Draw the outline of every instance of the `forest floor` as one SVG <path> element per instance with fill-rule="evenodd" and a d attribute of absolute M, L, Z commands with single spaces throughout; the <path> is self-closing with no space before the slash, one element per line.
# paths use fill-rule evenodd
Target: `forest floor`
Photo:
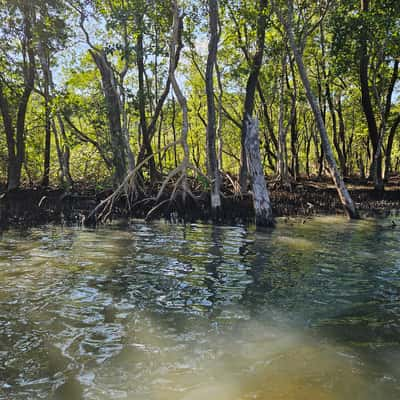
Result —
<path fill-rule="evenodd" d="M 28 226 L 52 223 L 82 224 L 97 205 L 111 194 L 112 190 L 95 191 L 94 189 L 83 189 L 67 192 L 62 189 L 46 189 L 38 188 L 23 188 L 9 192 L 3 190 L 0 196 L 0 226 Z M 275 217 L 297 217 L 306 218 L 318 215 L 342 215 L 343 211 L 337 193 L 329 179 L 302 179 L 288 187 L 283 187 L 276 182 L 268 182 Z M 170 203 L 168 189 L 160 200 L 163 204 L 154 211 L 155 201 L 144 197 L 130 204 L 130 211 L 126 201 L 123 197 L 115 203 L 111 217 L 115 219 L 124 218 L 145 218 L 152 209 L 151 219 L 163 218 L 174 221 L 211 221 L 211 216 L 208 195 L 193 187 L 197 200 L 187 197 L 185 204 L 180 196 Z M 375 191 L 371 185 L 356 179 L 347 180 L 347 184 L 352 197 L 362 216 L 386 216 L 392 213 L 400 213 L 400 176 L 390 178 L 383 192 Z M 251 223 L 254 218 L 251 194 L 240 196 L 234 194 L 227 188 L 226 193 L 222 200 L 222 209 L 218 217 L 218 222 L 226 224 Z M 149 197 L 155 197 L 157 189 Z"/>

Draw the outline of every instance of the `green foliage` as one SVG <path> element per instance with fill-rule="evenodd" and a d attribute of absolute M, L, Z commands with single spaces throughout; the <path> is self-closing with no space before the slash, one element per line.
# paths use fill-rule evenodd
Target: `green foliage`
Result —
<path fill-rule="evenodd" d="M 89 50 L 103 52 L 109 64 L 118 89 L 120 105 L 132 152 L 137 157 L 143 144 L 139 123 L 140 94 L 137 67 L 137 38 L 143 36 L 145 75 L 145 111 L 147 123 L 151 122 L 158 101 L 167 83 L 172 20 L 171 2 L 152 0 L 0 0 L 0 68 L 3 91 L 15 120 L 20 99 L 24 92 L 26 60 L 22 35 L 25 17 L 29 14 L 32 24 L 36 65 L 34 94 L 30 99 L 26 117 L 24 177 L 26 181 L 39 182 L 43 173 L 43 164 L 46 104 L 43 97 L 45 73 L 40 61 L 39 48 L 43 46 L 53 77 L 49 104 L 52 123 L 56 127 L 59 143 L 57 148 L 53 131 L 51 150 L 51 180 L 59 185 L 60 173 L 59 153 L 69 148 L 71 172 L 75 181 L 87 181 L 101 186 L 112 182 L 112 170 L 106 161 L 112 158 L 110 129 L 102 78 Z M 340 110 L 345 133 L 342 145 L 346 150 L 350 173 L 358 173 L 357 160 L 362 158 L 365 166 L 372 162 L 367 127 L 362 111 L 359 77 L 360 37 L 366 29 L 370 64 L 370 84 L 374 111 L 380 124 L 379 107 L 386 98 L 395 60 L 400 57 L 400 2 L 396 0 L 371 1 L 369 13 L 361 13 L 359 0 L 333 1 L 280 0 L 273 2 L 286 17 L 289 3 L 294 7 L 294 30 L 299 44 L 308 32 L 303 55 L 310 76 L 313 90 L 323 111 L 331 142 L 335 140 L 334 120 L 338 126 Z M 225 171 L 236 174 L 239 166 L 243 107 L 247 78 L 252 66 L 250 60 L 255 51 L 258 2 L 220 0 L 220 37 L 218 51 L 218 67 L 220 82 L 215 78 L 215 95 L 219 133 L 217 148 L 222 145 L 222 164 Z M 183 51 L 176 74 L 188 101 L 190 129 L 188 139 L 192 162 L 206 174 L 207 168 L 206 142 L 207 104 L 204 80 L 208 47 L 208 18 L 206 2 L 188 0 L 180 3 L 184 13 Z M 265 52 L 259 82 L 265 104 L 258 92 L 255 109 L 260 125 L 263 158 L 267 172 L 275 175 L 277 150 L 275 142 L 278 130 L 280 105 L 279 90 L 282 57 L 294 61 L 283 30 L 268 1 Z M 297 156 L 303 175 L 307 169 L 316 174 L 319 168 L 320 144 L 297 69 L 288 63 L 284 86 L 284 125 L 289 124 L 292 95 L 296 95 L 296 119 L 287 137 L 290 164 Z M 182 115 L 170 89 L 150 145 L 155 153 L 180 137 Z M 182 149 L 177 145 L 155 156 L 157 168 L 166 174 L 182 160 Z M 3 120 L 0 115 L 0 168 L 2 180 L 6 179 L 8 157 Z M 397 84 L 383 142 L 385 150 L 388 133 L 399 112 Z M 396 134 L 393 150 L 393 165 L 400 154 L 400 140 Z M 327 87 L 332 97 L 334 112 L 328 107 Z M 201 186 L 208 191 L 208 182 L 198 177 Z M 82 15 L 86 18 L 83 25 L 89 38 L 89 43 L 81 27 Z M 142 170 L 143 176 L 148 176 L 147 165 Z"/>

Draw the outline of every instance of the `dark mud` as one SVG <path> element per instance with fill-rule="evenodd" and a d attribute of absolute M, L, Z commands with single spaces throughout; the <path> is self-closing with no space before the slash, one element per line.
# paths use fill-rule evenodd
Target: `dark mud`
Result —
<path fill-rule="evenodd" d="M 38 188 L 34 189 L 30 188 L 4 192 L 0 196 L 0 223 L 1 227 L 12 226 L 32 226 L 50 223 L 67 224 L 75 224 L 94 223 L 93 219 L 89 221 L 87 217 L 97 205 L 111 194 L 111 190 L 97 192 L 93 190 L 74 192 L 67 192 L 61 189 L 47 190 Z M 178 222 L 209 221 L 213 220 L 224 224 L 253 223 L 254 216 L 251 195 L 237 196 L 230 194 L 223 197 L 221 210 L 217 216 L 211 214 L 209 198 L 207 193 L 196 192 L 196 199 L 186 196 L 185 202 L 179 194 L 174 201 L 168 201 L 170 193 L 166 192 L 160 200 L 161 206 L 156 208 L 157 204 L 146 196 L 128 204 L 125 197 L 120 198 L 114 205 L 111 219 L 132 218 L 165 219 Z M 335 189 L 330 186 L 328 182 L 314 181 L 303 181 L 286 188 L 278 187 L 271 182 L 270 191 L 275 217 L 308 217 L 316 215 L 329 215 L 344 214 Z M 361 185 L 357 182 L 349 184 L 351 194 L 362 216 L 386 216 L 391 213 L 397 213 L 400 209 L 400 185 L 390 185 L 384 192 L 378 192 L 366 185 Z"/>

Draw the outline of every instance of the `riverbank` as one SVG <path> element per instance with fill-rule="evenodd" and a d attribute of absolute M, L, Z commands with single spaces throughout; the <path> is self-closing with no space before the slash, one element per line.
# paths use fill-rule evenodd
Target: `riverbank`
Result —
<path fill-rule="evenodd" d="M 97 205 L 112 193 L 111 189 L 99 191 L 90 189 L 67 192 L 61 189 L 22 188 L 11 192 L 3 192 L 0 196 L 0 226 L 30 226 L 51 223 L 82 224 Z M 328 180 L 303 180 L 284 188 L 274 182 L 268 182 L 275 217 L 308 217 L 316 215 L 341 215 L 343 211 L 335 189 Z M 167 191 L 156 205 L 154 199 L 156 192 L 133 201 L 128 208 L 126 199 L 120 198 L 114 205 L 110 218 L 141 218 L 156 219 L 163 218 L 174 221 L 208 221 L 212 219 L 208 194 L 198 190 L 194 192 L 197 200 L 186 196 L 186 202 L 179 196 L 172 202 L 168 201 L 170 195 Z M 400 182 L 393 178 L 388 184 L 384 192 L 377 192 L 368 184 L 356 180 L 348 182 L 350 193 L 361 214 L 365 216 L 383 216 L 400 209 Z M 251 195 L 239 196 L 227 191 L 222 200 L 222 209 L 218 217 L 218 222 L 225 224 L 252 223 L 254 217 Z"/>

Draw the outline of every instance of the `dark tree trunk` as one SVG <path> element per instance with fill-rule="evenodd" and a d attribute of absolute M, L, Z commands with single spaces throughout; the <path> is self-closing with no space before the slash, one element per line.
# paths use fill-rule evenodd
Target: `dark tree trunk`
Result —
<path fill-rule="evenodd" d="M 297 112 L 295 107 L 294 111 L 294 115 L 293 118 L 291 122 L 291 148 L 292 160 L 291 165 L 293 177 L 296 182 L 300 174 L 300 169 L 298 153 L 299 150 L 298 145 L 297 119 Z"/>
<path fill-rule="evenodd" d="M 309 179 L 310 177 L 310 153 L 312 138 L 312 134 L 309 135 L 308 132 L 309 131 L 307 122 L 306 117 L 304 114 L 304 125 L 306 133 L 306 174 Z"/>
<path fill-rule="evenodd" d="M 400 115 L 398 115 L 393 124 L 390 130 L 387 143 L 385 155 L 385 180 L 388 180 L 391 172 L 391 160 L 393 145 L 395 134 L 400 124 Z"/>
<path fill-rule="evenodd" d="M 150 157 L 148 163 L 150 178 L 151 182 L 155 182 L 159 176 L 153 154 L 153 150 L 151 144 L 151 137 L 148 129 L 146 115 L 146 100 L 144 82 L 145 73 L 143 39 L 143 33 L 140 32 L 137 36 L 136 47 L 136 58 L 138 70 L 138 77 L 139 89 L 138 94 L 140 125 L 140 130 L 142 135 L 144 151 L 143 149 L 139 155 L 138 163 L 142 162 L 142 157 L 145 158 L 144 153 L 148 157 Z"/>
<path fill-rule="evenodd" d="M 45 137 L 44 158 L 43 171 L 42 184 L 45 188 L 49 186 L 50 170 L 51 142 L 51 110 L 50 105 L 51 101 L 50 92 L 50 76 L 49 59 L 48 52 L 44 44 L 39 44 L 39 56 L 42 70 L 43 74 L 43 81 L 44 103 L 45 119 Z"/>
<path fill-rule="evenodd" d="M 279 79 L 279 111 L 278 134 L 278 141 L 279 145 L 278 154 L 278 167 L 279 177 L 282 184 L 286 184 L 288 181 L 288 166 L 287 143 L 287 135 L 288 129 L 284 126 L 285 110 L 285 101 L 284 97 L 285 93 L 285 83 L 287 71 L 286 63 L 287 61 L 286 53 L 282 58 L 281 63 L 281 71 Z"/>
<path fill-rule="evenodd" d="M 247 181 L 248 175 L 245 146 L 246 132 L 245 122 L 251 119 L 254 109 L 255 91 L 257 87 L 259 74 L 262 64 L 264 49 L 265 39 L 266 21 L 267 17 L 265 11 L 267 4 L 267 0 L 259 0 L 257 23 L 257 42 L 256 51 L 251 61 L 252 61 L 250 66 L 251 70 L 247 81 L 244 108 L 244 114 L 242 122 L 241 143 L 241 156 L 240 175 L 239 179 L 240 183 L 241 191 L 245 192 L 247 188 Z"/>
<path fill-rule="evenodd" d="M 369 34 L 367 24 L 367 15 L 369 11 L 369 0 L 361 0 L 361 11 L 364 16 L 362 22 L 360 33 L 360 60 L 359 73 L 362 99 L 362 107 L 367 123 L 369 136 L 372 146 L 373 151 L 370 169 L 370 178 L 376 176 L 379 181 L 382 176 L 382 156 L 377 156 L 379 143 L 379 135 L 378 128 L 373 108 L 369 84 L 369 64 L 370 58 L 368 52 L 368 36 Z"/>
<path fill-rule="evenodd" d="M 143 143 L 140 149 L 138 157 L 138 164 L 145 158 L 153 154 L 151 143 L 152 140 L 157 128 L 157 123 L 162 111 L 163 107 L 171 88 L 171 73 L 175 71 L 178 65 L 180 59 L 180 55 L 183 47 L 182 37 L 183 29 L 183 15 L 179 17 L 178 33 L 176 51 L 173 57 L 173 62 L 170 62 L 167 80 L 163 91 L 157 101 L 153 115 L 149 124 L 147 124 L 145 109 L 144 88 L 144 77 L 145 69 L 143 57 L 143 37 L 137 39 L 137 47 L 139 51 L 137 56 L 139 85 L 139 98 L 141 97 L 141 93 L 143 93 L 143 98 L 139 106 L 140 112 L 140 117 L 141 125 L 146 126 L 145 133 L 143 136 Z M 153 157 L 149 161 L 149 170 L 152 181 L 159 178 L 159 174 Z"/>
<path fill-rule="evenodd" d="M 218 160 L 216 148 L 216 112 L 214 96 L 214 69 L 217 57 L 218 41 L 218 0 L 208 0 L 209 16 L 209 29 L 210 37 L 209 41 L 207 62 L 205 79 L 207 100 L 207 126 L 206 131 L 208 168 L 207 168 L 209 177 L 211 180 L 211 208 L 215 218 L 221 205 L 220 190 L 220 175 L 218 165 Z"/>
<path fill-rule="evenodd" d="M 125 148 L 126 144 L 122 131 L 120 102 L 119 95 L 117 90 L 113 71 L 108 62 L 105 53 L 102 51 L 89 50 L 101 74 L 103 90 L 106 102 L 108 119 L 111 138 L 111 144 L 113 156 L 113 166 L 115 170 L 115 183 L 118 185 L 122 183 L 126 175 L 127 169 L 127 153 Z"/>
<path fill-rule="evenodd" d="M 8 155 L 8 190 L 16 189 L 20 186 L 22 167 L 25 160 L 25 121 L 28 103 L 32 92 L 34 88 L 35 70 L 35 59 L 33 47 L 33 43 L 32 24 L 34 20 L 34 11 L 27 5 L 22 7 L 23 21 L 23 31 L 22 48 L 24 63 L 24 88 L 18 103 L 15 127 L 14 129 L 13 117 L 11 112 L 11 108 L 5 96 L 4 90 L 0 81 L 0 106 L 3 118 L 4 129 L 6 135 Z"/>
<path fill-rule="evenodd" d="M 378 153 L 375 158 L 377 158 L 382 155 L 382 147 L 384 139 L 384 135 L 386 131 L 387 124 L 389 117 L 392 105 L 392 97 L 395 86 L 398 78 L 399 66 L 399 60 L 396 59 L 394 63 L 393 70 L 389 87 L 387 93 L 386 97 L 385 106 L 382 115 L 382 120 L 380 128 L 380 133 L 379 142 Z M 378 187 L 383 186 L 382 176 L 380 181 L 379 179 L 375 182 Z M 393 143 L 390 143 L 390 135 L 388 141 L 388 147 L 390 144 L 390 153 Z M 389 157 L 389 170 L 390 168 L 390 155 Z M 385 179 L 386 177 L 386 168 L 385 170 Z M 385 166 L 387 165 L 385 159 Z M 392 133 L 391 131 L 389 135 Z"/>
<path fill-rule="evenodd" d="M 332 123 L 333 137 L 333 141 L 335 149 L 337 154 L 342 175 L 345 176 L 346 174 L 346 167 L 345 156 L 342 151 L 341 142 L 340 138 L 342 134 L 338 131 L 342 128 L 338 125 L 336 115 L 336 110 L 334 106 L 330 91 L 329 85 L 327 83 L 327 95 L 328 103 L 331 115 Z"/>
<path fill-rule="evenodd" d="M 10 190 L 15 188 L 19 186 L 19 180 L 20 172 L 18 175 L 18 165 L 15 146 L 15 132 L 8 102 L 4 95 L 2 85 L 0 80 L 0 106 L 2 114 L 4 129 L 6 136 L 8 155 L 7 171 L 8 183 L 8 189 Z"/>
<path fill-rule="evenodd" d="M 65 128 L 61 117 L 57 114 L 57 120 L 58 120 L 61 133 L 61 137 L 64 143 L 65 144 L 61 145 L 60 140 L 60 136 L 57 127 L 55 119 L 52 119 L 52 127 L 54 135 L 55 142 L 61 173 L 61 183 L 67 187 L 67 188 L 71 188 L 73 185 L 73 180 L 70 171 L 70 148 L 67 142 L 65 132 Z"/>
<path fill-rule="evenodd" d="M 51 140 L 51 125 L 50 106 L 49 101 L 45 99 L 45 140 L 44 159 L 42 184 L 45 188 L 49 186 L 50 178 L 50 174 Z"/>
<path fill-rule="evenodd" d="M 340 152 L 338 152 L 341 169 L 343 176 L 347 176 L 348 172 L 347 159 L 348 159 L 347 154 L 346 137 L 345 132 L 346 131 L 343 114 L 342 110 L 342 106 L 340 97 L 339 95 L 337 106 L 337 111 L 339 122 L 339 129 L 338 131 Z"/>

